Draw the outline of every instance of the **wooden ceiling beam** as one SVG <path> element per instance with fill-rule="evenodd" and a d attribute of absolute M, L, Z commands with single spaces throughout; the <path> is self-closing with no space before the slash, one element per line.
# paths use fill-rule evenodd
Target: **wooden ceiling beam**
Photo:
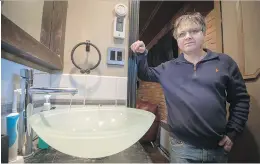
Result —
<path fill-rule="evenodd" d="M 154 8 L 150 15 L 150 16 L 147 20 L 140 33 L 139 35 L 140 39 L 147 28 L 149 26 L 151 21 L 152 21 L 154 17 L 157 13 L 161 6 L 163 2 L 164 1 L 159 1 L 155 7 Z"/>
<path fill-rule="evenodd" d="M 148 50 L 154 46 L 163 36 L 173 29 L 173 25 L 172 24 L 174 21 L 176 19 L 181 15 L 188 11 L 191 7 L 191 5 L 189 4 L 185 4 L 187 5 L 183 5 L 185 6 L 179 10 L 167 24 L 163 27 L 159 33 L 158 32 L 156 36 L 155 34 L 155 37 L 148 43 L 146 47 L 147 47 Z"/>

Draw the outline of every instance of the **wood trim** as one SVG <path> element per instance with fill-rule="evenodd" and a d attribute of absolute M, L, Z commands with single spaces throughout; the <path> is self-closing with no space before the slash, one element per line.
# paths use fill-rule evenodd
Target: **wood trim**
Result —
<path fill-rule="evenodd" d="M 260 68 L 258 68 L 255 73 L 251 74 L 243 75 L 243 78 L 246 80 L 253 80 L 257 79 L 260 75 Z"/>
<path fill-rule="evenodd" d="M 153 11 L 152 11 L 150 16 L 146 22 L 139 35 L 139 38 L 141 38 L 143 34 L 148 27 L 150 23 L 153 19 L 154 17 L 157 13 L 161 6 L 163 2 L 164 1 L 159 1 L 155 7 L 154 7 Z"/>
<path fill-rule="evenodd" d="M 221 1 L 214 0 L 214 16 L 216 23 L 215 21 L 216 25 L 215 23 L 216 29 L 216 49 L 217 51 L 222 53 L 224 52 L 223 47 L 223 38 L 222 25 L 221 8 Z"/>
<path fill-rule="evenodd" d="M 252 80 L 257 79 L 260 75 L 260 68 L 257 69 L 254 73 L 250 74 L 246 74 L 245 71 L 245 56 L 244 39 L 244 30 L 243 26 L 242 9 L 241 2 L 240 0 L 236 2 L 236 11 L 237 25 L 238 31 L 237 29 L 238 42 L 238 46 L 239 50 L 238 51 L 239 55 L 238 56 L 238 60 L 237 62 L 239 66 L 239 68 L 242 74 L 244 79 L 247 80 Z"/>
<path fill-rule="evenodd" d="M 59 55 L 61 59 L 63 62 L 64 54 L 65 34 L 66 26 L 67 9 L 68 5 L 68 1 L 46 1 L 44 2 L 43 13 L 42 21 L 41 38 L 41 42 L 52 51 Z"/>
<path fill-rule="evenodd" d="M 52 21 L 52 27 L 50 45 L 50 49 L 54 52 L 59 55 L 62 61 L 63 61 L 64 55 L 65 37 L 66 25 L 67 10 L 68 6 L 68 1 L 54 1 L 54 7 Z"/>
<path fill-rule="evenodd" d="M 169 21 L 159 33 L 148 43 L 146 47 L 147 47 L 148 50 L 154 46 L 163 36 L 173 29 L 172 22 L 174 22 L 174 20 L 176 20 L 179 16 L 183 14 L 189 10 L 191 6 L 192 5 L 188 4 L 186 5 L 177 12 L 177 14 L 175 14 L 173 18 Z"/>
<path fill-rule="evenodd" d="M 52 28 L 52 20 L 53 14 L 54 2 L 52 1 L 44 1 L 43 9 L 42 22 L 41 27 L 40 42 L 50 49 L 51 32 Z"/>
<path fill-rule="evenodd" d="M 44 70 L 48 70 L 49 73 L 53 70 L 62 70 L 62 63 L 59 56 L 53 52 L 34 38 L 23 30 L 18 26 L 6 17 L 3 15 L 1 15 L 2 22 L 1 23 L 2 27 L 1 34 L 2 38 L 1 39 L 2 51 L 7 52 L 6 55 L 8 56 L 2 56 L 8 60 L 13 59 L 13 61 L 16 61 L 22 59 L 29 62 L 34 63 L 40 67 L 44 68 Z M 29 63 L 25 62 L 24 65 L 30 65 Z"/>
<path fill-rule="evenodd" d="M 236 1 L 236 16 L 237 28 L 238 44 L 238 60 L 237 62 L 239 66 L 241 72 L 244 77 L 245 74 L 245 57 L 244 53 L 245 55 L 244 40 L 243 24 L 242 11 L 241 3 L 240 1 Z"/>

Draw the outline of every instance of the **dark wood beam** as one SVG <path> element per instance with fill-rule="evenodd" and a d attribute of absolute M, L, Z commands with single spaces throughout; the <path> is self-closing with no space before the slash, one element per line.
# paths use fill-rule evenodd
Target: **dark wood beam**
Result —
<path fill-rule="evenodd" d="M 144 42 L 146 45 L 154 38 L 156 34 L 158 34 L 161 30 L 169 21 L 173 16 L 186 2 L 172 1 L 163 1 L 160 8 L 158 9 L 157 13 L 153 18 L 149 24 L 149 26 L 144 32 L 140 38 L 140 40 L 144 41 Z"/>
<path fill-rule="evenodd" d="M 63 62 L 64 54 L 65 35 L 66 25 L 66 19 L 67 15 L 68 1 L 46 1 L 44 2 L 43 13 L 42 21 L 41 38 L 41 42 L 52 51 L 60 56 L 60 57 Z"/>
<path fill-rule="evenodd" d="M 42 44 L 30 35 L 23 30 L 18 26 L 6 17 L 3 15 L 1 15 L 2 22 L 1 23 L 2 28 L 1 33 L 1 40 L 2 50 L 6 55 L 2 57 L 7 59 L 9 59 L 7 60 L 13 59 L 14 62 L 20 60 L 18 59 L 22 59 L 25 61 L 23 64 L 28 66 L 32 65 L 28 63 L 33 63 L 39 66 L 38 67 L 38 68 L 42 68 L 42 70 L 48 70 L 48 72 L 50 72 L 54 70 L 62 70 L 63 65 L 61 60 L 59 56 L 55 53 Z"/>
<path fill-rule="evenodd" d="M 168 19 L 167 24 L 166 22 L 159 31 L 159 32 L 156 33 L 152 39 L 150 39 L 148 45 L 147 43 L 147 48 L 149 49 L 155 45 L 164 35 L 173 30 L 173 24 L 176 19 L 180 16 L 188 12 L 192 12 L 196 11 L 201 13 L 204 17 L 210 11 L 214 8 L 214 4 L 213 1 L 193 1 L 195 2 L 189 1 L 185 1 L 185 3 L 179 4 L 173 4 L 173 6 L 182 6 L 178 8 L 180 9 L 178 10 L 176 10 L 175 13 L 172 14 L 172 18 Z M 150 32 L 150 36 L 151 35 L 154 33 Z M 157 21 L 155 20 L 154 20 L 155 22 Z"/>
<path fill-rule="evenodd" d="M 150 16 L 150 15 L 153 11 L 155 7 L 158 3 L 158 1 L 140 1 L 139 19 L 139 31 L 141 31 L 145 25 L 145 24 L 147 21 L 147 20 Z"/>
<path fill-rule="evenodd" d="M 155 36 L 147 45 L 148 46 L 146 46 L 148 50 L 154 46 L 162 37 L 173 29 L 173 25 L 172 24 L 174 21 L 176 19 L 181 15 L 188 11 L 189 9 L 190 11 L 191 5 L 189 4 L 187 4 L 177 12 L 169 22 L 165 25 L 164 26 Z"/>
<path fill-rule="evenodd" d="M 52 1 L 44 1 L 43 9 L 42 22 L 41 27 L 40 42 L 50 49 L 51 32 L 52 28 L 52 20 L 53 14 L 54 2 Z"/>
<path fill-rule="evenodd" d="M 50 49 L 54 52 L 59 55 L 62 61 L 63 61 L 64 55 L 65 37 L 66 23 L 67 11 L 68 5 L 68 1 L 54 1 L 54 7 L 52 25 L 52 29 L 51 38 Z"/>
<path fill-rule="evenodd" d="M 164 1 L 159 1 L 155 7 L 154 8 L 152 12 L 151 12 L 149 17 L 142 28 L 140 33 L 139 36 L 141 38 L 143 34 L 149 25 L 151 21 L 152 21 L 154 17 L 157 13 L 161 6 L 163 2 Z"/>

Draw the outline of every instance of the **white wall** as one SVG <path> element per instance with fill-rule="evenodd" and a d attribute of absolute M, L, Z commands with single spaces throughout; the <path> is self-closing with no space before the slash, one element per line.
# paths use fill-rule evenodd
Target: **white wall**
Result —
<path fill-rule="evenodd" d="M 95 70 L 91 71 L 92 75 L 116 76 L 127 77 L 128 64 L 127 59 L 129 47 L 128 43 L 129 35 L 128 37 L 129 27 L 129 14 L 128 12 L 125 18 L 126 22 L 126 36 L 124 40 L 114 40 L 113 35 L 113 24 L 115 15 L 114 8 L 117 3 L 122 3 L 128 7 L 129 5 L 129 0 L 68 0 L 68 4 L 66 26 L 65 38 L 64 59 L 64 64 L 65 62 L 63 73 L 72 74 L 80 74 L 79 70 L 75 68 L 71 61 L 71 52 L 74 46 L 79 43 L 88 40 L 92 43 L 97 46 L 101 53 L 102 59 L 100 64 Z M 74 55 L 74 59 L 77 64 L 84 68 L 88 68 L 89 64 L 95 65 L 98 60 L 98 54 L 96 50 L 92 47 L 91 47 L 88 58 L 86 57 L 85 46 L 81 46 L 76 49 Z M 125 66 L 111 66 L 107 65 L 107 51 L 108 47 L 124 48 L 125 52 L 124 56 L 125 62 Z"/>
<path fill-rule="evenodd" d="M 30 35 L 37 40 L 40 41 L 41 23 L 42 19 L 43 7 L 44 1 L 42 0 L 22 0 L 16 1 L 12 0 L 6 0 L 2 5 L 2 14 L 4 15 L 13 22 Z"/>

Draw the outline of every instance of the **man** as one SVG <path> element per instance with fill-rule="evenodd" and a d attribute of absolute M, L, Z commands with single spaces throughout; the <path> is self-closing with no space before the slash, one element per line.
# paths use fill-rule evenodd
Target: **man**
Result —
<path fill-rule="evenodd" d="M 145 45 L 142 41 L 137 41 L 131 45 L 132 51 L 138 54 L 138 76 L 141 80 L 155 82 L 159 82 L 163 88 L 168 112 L 168 123 L 171 129 L 171 162 L 227 162 L 227 155 L 230 151 L 236 138 L 243 130 L 248 118 L 250 97 L 249 96 L 243 78 L 235 61 L 227 55 L 213 52 L 208 49 L 203 49 L 206 28 L 205 21 L 200 13 L 193 13 L 195 14 L 184 15 L 177 19 L 174 25 L 174 36 L 177 41 L 179 48 L 182 52 L 177 59 L 173 59 L 161 64 L 156 67 L 148 67 L 146 56 L 147 52 Z M 228 121 L 226 119 L 227 114 L 226 110 L 226 101 L 230 104 Z"/>

